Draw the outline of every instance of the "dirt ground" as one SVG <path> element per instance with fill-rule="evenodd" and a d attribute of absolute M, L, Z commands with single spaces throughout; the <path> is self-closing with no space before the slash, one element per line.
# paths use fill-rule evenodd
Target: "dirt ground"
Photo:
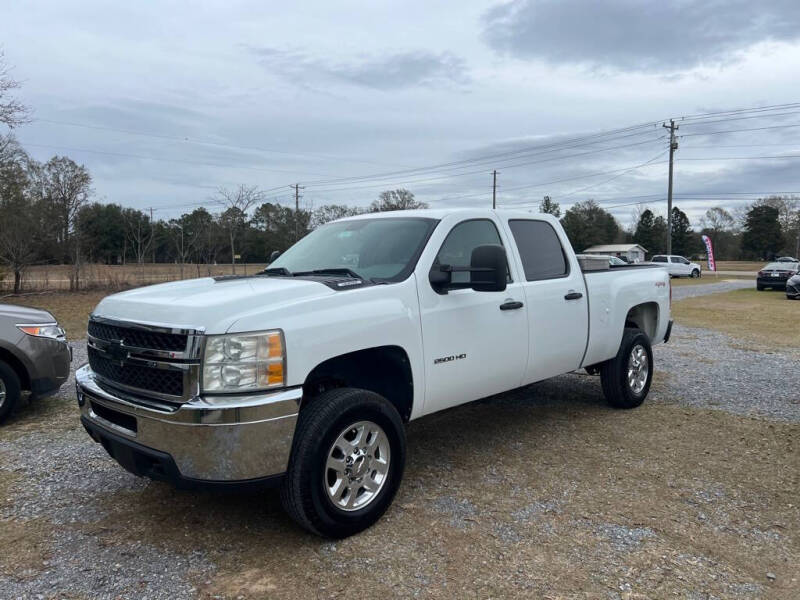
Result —
<path fill-rule="evenodd" d="M 638 409 L 622 412 L 605 406 L 597 377 L 572 374 L 421 419 L 408 425 L 408 462 L 403 484 L 392 507 L 381 521 L 363 534 L 335 542 L 303 533 L 283 514 L 275 492 L 243 495 L 182 492 L 126 474 L 80 428 L 72 392 L 21 407 L 0 436 L 0 598 L 351 598 L 355 597 L 502 598 L 800 598 L 800 419 L 741 416 L 728 410 L 728 404 L 744 395 L 758 404 L 757 383 L 722 380 L 702 329 L 685 329 L 679 316 L 675 341 L 656 348 L 657 375 L 648 401 Z M 727 345 L 725 362 L 771 360 L 791 376 L 765 377 L 777 385 L 796 384 L 800 358 L 780 350 L 742 349 L 739 338 L 717 334 L 713 343 Z M 699 407 L 684 402 L 685 374 L 667 368 L 678 359 L 707 367 L 708 402 Z M 737 292 L 682 300 L 687 307 Z"/>

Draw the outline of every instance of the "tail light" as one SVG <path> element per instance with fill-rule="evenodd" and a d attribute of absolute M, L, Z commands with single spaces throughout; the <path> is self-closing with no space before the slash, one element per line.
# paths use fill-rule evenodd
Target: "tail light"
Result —
<path fill-rule="evenodd" d="M 760 277 L 763 277 L 765 274 L 766 273 L 762 270 L 761 269 L 758 273 L 759 278 Z"/>

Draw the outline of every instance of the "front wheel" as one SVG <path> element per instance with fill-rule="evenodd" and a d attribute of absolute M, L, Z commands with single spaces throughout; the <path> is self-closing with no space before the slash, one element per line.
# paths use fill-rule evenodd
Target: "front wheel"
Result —
<path fill-rule="evenodd" d="M 301 410 L 294 437 L 291 459 L 281 491 L 282 504 L 289 515 L 304 528 L 314 533 L 333 538 L 343 538 L 362 531 L 377 521 L 390 505 L 401 481 L 405 462 L 405 433 L 402 420 L 395 407 L 383 397 L 365 390 L 350 388 L 341 388 L 326 392 L 315 398 L 308 407 Z"/>
<path fill-rule="evenodd" d="M 694 269 L 691 274 L 691 277 L 694 278 L 699 278 L 701 275 L 700 271 L 696 269 Z"/>
<path fill-rule="evenodd" d="M 0 361 L 0 424 L 7 418 L 20 398 L 21 390 L 20 380 L 16 373 L 7 363 Z"/>
<path fill-rule="evenodd" d="M 616 356 L 601 365 L 601 379 L 604 396 L 611 406 L 618 408 L 633 408 L 641 405 L 649 392 L 653 374 L 653 357 L 649 337 L 638 328 L 625 328 L 621 344 Z"/>

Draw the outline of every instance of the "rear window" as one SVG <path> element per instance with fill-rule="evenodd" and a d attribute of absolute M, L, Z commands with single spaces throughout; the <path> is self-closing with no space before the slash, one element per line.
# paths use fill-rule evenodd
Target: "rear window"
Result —
<path fill-rule="evenodd" d="M 793 271 L 797 271 L 800 263 L 778 262 L 774 262 L 766 265 L 763 270 L 770 270 Z"/>
<path fill-rule="evenodd" d="M 557 278 L 566 276 L 569 271 L 564 251 L 553 227 L 545 221 L 527 220 L 510 220 L 509 224 L 522 260 L 526 281 L 532 281 Z"/>

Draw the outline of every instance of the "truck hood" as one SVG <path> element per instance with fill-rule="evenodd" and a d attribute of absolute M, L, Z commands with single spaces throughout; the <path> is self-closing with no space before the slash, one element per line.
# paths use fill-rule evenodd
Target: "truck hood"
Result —
<path fill-rule="evenodd" d="M 144 287 L 112 295 L 103 299 L 94 310 L 93 315 L 127 321 L 194 329 L 203 329 L 208 333 L 225 333 L 242 313 L 257 307 L 271 308 L 337 293 L 325 285 L 314 281 L 273 277 L 233 277 L 229 278 L 203 278 Z"/>
<path fill-rule="evenodd" d="M 20 324 L 24 323 L 29 324 L 51 323 L 56 321 L 52 314 L 44 310 L 14 305 L 10 304 L 0 303 L 0 318 L 6 318 Z"/>

